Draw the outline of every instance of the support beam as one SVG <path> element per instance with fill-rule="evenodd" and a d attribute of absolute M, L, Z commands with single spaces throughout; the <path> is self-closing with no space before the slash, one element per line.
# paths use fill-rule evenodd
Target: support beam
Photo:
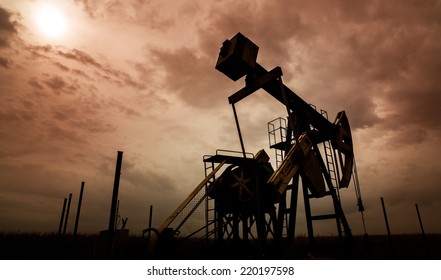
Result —
<path fill-rule="evenodd" d="M 381 202 L 384 216 L 387 232 L 390 245 L 392 248 L 392 238 L 389 225 L 386 209 L 384 202 L 384 200 L 382 196 L 381 198 Z"/>
<path fill-rule="evenodd" d="M 313 228 L 312 222 L 311 213 L 310 201 L 308 197 L 308 188 L 305 183 L 306 183 L 305 180 L 302 180 L 302 185 L 304 201 L 305 212 L 307 228 L 308 238 L 310 245 L 314 244 L 315 242 Z"/>
<path fill-rule="evenodd" d="M 81 208 L 83 195 L 84 187 L 85 182 L 83 181 L 81 184 L 80 193 L 79 198 L 77 211 L 75 223 L 73 235 L 76 236 L 78 228 L 79 221 Z"/>
<path fill-rule="evenodd" d="M 111 205 L 109 223 L 108 230 L 113 232 L 115 229 L 116 211 L 117 213 L 118 196 L 120 179 L 122 162 L 123 152 L 118 150 L 117 155 L 117 159 L 115 172 L 114 181 L 114 185 L 113 189 Z"/>
<path fill-rule="evenodd" d="M 208 175 L 203 179 L 200 183 L 193 191 L 178 207 L 160 226 L 158 230 L 161 234 L 173 221 L 196 195 L 207 183 L 219 170 L 223 165 L 226 161 L 223 161 Z"/>
<path fill-rule="evenodd" d="M 119 186 L 121 171 L 123 152 L 118 150 L 117 155 L 117 159 L 114 180 L 114 184 L 112 198 L 110 213 L 109 221 L 108 234 L 108 250 L 107 252 L 109 258 L 113 255 L 113 240 L 115 228 L 115 224 L 117 208 L 118 198 Z"/>
<path fill-rule="evenodd" d="M 68 221 L 69 214 L 71 201 L 72 197 L 72 193 L 69 194 L 69 195 L 67 207 L 65 218 L 64 226 L 63 231 L 63 235 L 67 234 L 66 233 Z"/>
<path fill-rule="evenodd" d="M 153 205 L 150 205 L 149 217 L 149 221 L 148 225 L 149 224 L 148 228 L 151 229 L 152 227 L 152 223 L 153 209 Z M 151 235 L 150 231 L 149 230 L 148 237 L 149 239 Z"/>
<path fill-rule="evenodd" d="M 390 239 L 391 235 L 389 224 L 388 221 L 387 212 L 385 206 L 383 197 L 380 197 L 384 216 L 387 232 Z"/>
<path fill-rule="evenodd" d="M 240 142 L 241 147 L 244 159 L 245 157 L 246 159 L 246 153 L 242 136 L 239 123 L 237 114 L 234 103 L 233 102 L 232 107 L 233 111 L 236 125 Z"/>
<path fill-rule="evenodd" d="M 280 67 L 276 67 L 267 73 L 263 75 L 257 79 L 252 79 L 251 77 L 253 76 L 247 76 L 247 83 L 246 87 L 245 87 L 233 94 L 228 98 L 230 104 L 234 104 L 240 101 L 246 97 L 250 95 L 261 88 L 267 83 L 274 79 L 281 77 L 283 75 L 282 71 Z"/>
<path fill-rule="evenodd" d="M 416 210 L 420 226 L 422 234 L 423 239 L 425 239 L 425 234 L 422 221 L 419 210 L 418 205 L 419 204 L 415 203 Z"/>
<path fill-rule="evenodd" d="M 291 197 L 289 213 L 288 229 L 287 236 L 288 240 L 294 240 L 296 224 L 296 220 L 297 208 L 298 199 L 299 181 L 299 175 L 296 175 L 293 180 L 293 182 L 291 190 Z"/>
<path fill-rule="evenodd" d="M 64 198 L 63 208 L 62 209 L 60 221 L 58 233 L 58 236 L 61 236 L 63 226 L 64 222 L 65 210 L 66 210 L 67 198 Z"/>

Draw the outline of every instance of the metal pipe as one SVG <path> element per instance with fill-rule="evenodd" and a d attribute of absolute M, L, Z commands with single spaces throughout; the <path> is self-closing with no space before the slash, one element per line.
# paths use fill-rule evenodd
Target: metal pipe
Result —
<path fill-rule="evenodd" d="M 72 193 L 69 194 L 69 195 L 67 207 L 65 219 L 63 231 L 63 235 L 67 234 L 66 233 L 68 221 L 69 214 L 71 201 L 72 197 Z"/>
<path fill-rule="evenodd" d="M 112 198 L 110 213 L 109 224 L 108 230 L 112 232 L 115 228 L 115 223 L 117 207 L 118 199 L 119 184 L 121 171 L 122 159 L 123 153 L 122 151 L 118 151 L 117 158 L 114 180 L 114 184 Z"/>
<path fill-rule="evenodd" d="M 79 220 L 81 207 L 82 203 L 82 200 L 84 188 L 85 181 L 81 182 L 81 185 L 79 198 L 77 211 L 75 223 L 73 235 L 76 236 L 77 233 Z"/>
<path fill-rule="evenodd" d="M 108 232 L 108 254 L 109 258 L 112 254 L 113 248 L 113 237 L 115 229 L 115 223 L 117 207 L 119 186 L 121 172 L 122 160 L 123 152 L 118 150 L 117 155 L 117 159 L 114 180 L 114 184 L 112 198 L 110 213 Z"/>
<path fill-rule="evenodd" d="M 309 243 L 311 245 L 315 243 L 314 235 L 313 230 L 312 219 L 310 203 L 308 196 L 308 189 L 305 183 L 305 181 L 302 176 L 302 185 L 304 201 L 305 212 L 307 228 L 307 231 Z"/>
<path fill-rule="evenodd" d="M 64 220 L 65 211 L 67 202 L 67 198 L 64 198 L 64 200 L 61 216 L 59 227 L 58 234 L 58 236 L 60 236 L 62 231 Z"/>
<path fill-rule="evenodd" d="M 232 105 L 235 121 L 239 137 L 241 147 L 244 159 L 245 157 L 246 159 L 246 154 L 245 149 L 241 132 L 238 119 L 237 114 L 234 103 L 232 103 Z"/>
<path fill-rule="evenodd" d="M 120 217 L 119 214 L 119 209 L 120 201 L 118 198 L 117 204 L 115 218 L 115 231 L 118 228 L 119 224 Z"/>
<path fill-rule="evenodd" d="M 418 217 L 421 230 L 423 239 L 425 238 L 425 234 L 422 221 L 419 210 L 418 205 L 416 202 L 415 205 Z"/>
<path fill-rule="evenodd" d="M 153 209 L 153 205 L 150 205 L 149 218 L 149 227 L 147 228 L 151 228 L 152 226 L 152 221 Z M 150 239 L 151 233 L 149 230 L 148 236 Z"/>
<path fill-rule="evenodd" d="M 388 239 L 390 248 L 392 255 L 394 252 L 394 248 L 392 240 L 392 237 L 390 231 L 387 215 L 385 206 L 383 197 L 381 197 L 381 201 L 384 215 L 386 226 L 387 227 Z"/>
<path fill-rule="evenodd" d="M 383 197 L 381 197 L 381 202 L 383 210 L 384 217 L 387 229 L 388 236 L 390 243 L 391 241 L 391 236 L 388 220 L 385 206 Z"/>

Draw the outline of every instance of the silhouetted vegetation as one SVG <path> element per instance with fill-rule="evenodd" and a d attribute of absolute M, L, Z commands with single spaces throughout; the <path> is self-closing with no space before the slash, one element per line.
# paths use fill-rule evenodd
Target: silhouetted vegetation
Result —
<path fill-rule="evenodd" d="M 383 235 L 372 235 L 367 239 L 363 236 L 355 236 L 355 244 L 340 242 L 337 237 L 323 236 L 316 237 L 316 242 L 312 247 L 307 238 L 303 236 L 296 237 L 292 244 L 268 245 L 265 250 L 265 254 L 258 254 L 255 244 L 251 242 L 226 242 L 218 245 L 211 240 L 207 241 L 194 239 L 180 240 L 175 240 L 175 247 L 170 252 L 170 245 L 166 252 L 163 248 L 152 249 L 156 246 L 141 236 L 130 236 L 120 244 L 116 244 L 112 259 L 254 259 L 258 258 L 277 259 L 333 259 L 338 260 L 355 259 L 364 260 L 413 259 L 417 260 L 436 259 L 441 259 L 441 235 L 437 234 L 426 235 L 424 240 L 420 235 L 394 235 L 390 244 L 388 237 Z M 60 237 L 52 233 L 0 233 L 0 259 L 7 260 L 56 260 L 60 259 L 67 260 L 82 260 L 105 259 L 109 258 L 100 246 L 102 242 L 99 235 L 79 235 L 75 237 L 71 235 Z"/>

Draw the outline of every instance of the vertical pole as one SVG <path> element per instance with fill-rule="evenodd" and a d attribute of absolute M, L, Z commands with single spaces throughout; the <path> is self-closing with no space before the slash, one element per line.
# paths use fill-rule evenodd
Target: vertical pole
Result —
<path fill-rule="evenodd" d="M 232 232 L 233 240 L 234 242 L 238 242 L 240 240 L 239 231 L 239 216 L 238 211 L 234 211 L 232 215 Z M 257 224 L 257 221 L 256 222 Z"/>
<path fill-rule="evenodd" d="M 248 240 L 249 231 L 248 222 L 248 217 L 241 217 L 242 225 L 242 240 Z"/>
<path fill-rule="evenodd" d="M 68 221 L 69 214 L 71 201 L 72 197 L 72 193 L 69 194 L 69 195 L 67 207 L 65 218 L 64 226 L 63 231 L 63 235 L 67 234 L 66 233 Z"/>
<path fill-rule="evenodd" d="M 417 202 L 415 205 L 418 217 L 421 230 L 423 239 L 425 239 L 425 234 L 422 221 L 421 218 Z"/>
<path fill-rule="evenodd" d="M 310 245 L 314 245 L 315 241 L 314 236 L 312 221 L 311 213 L 310 202 L 308 196 L 308 189 L 305 183 L 305 179 L 304 181 L 302 177 L 302 185 L 304 201 L 305 212 L 307 228 L 308 238 Z"/>
<path fill-rule="evenodd" d="M 291 111 L 289 107 L 289 102 L 288 98 L 286 94 L 285 88 L 283 84 L 282 77 L 280 77 L 278 78 L 280 90 L 281 94 L 282 92 L 282 97 L 287 111 L 288 121 L 290 127 L 291 127 L 293 131 L 295 131 L 296 125 L 294 120 L 291 116 Z M 296 141 L 299 135 L 296 135 Z M 286 150 L 285 152 L 287 152 Z"/>
<path fill-rule="evenodd" d="M 246 154 L 245 149 L 241 132 L 238 119 L 237 114 L 234 103 L 232 103 L 232 107 L 234 115 L 236 125 L 239 137 L 241 147 L 244 159 L 245 157 L 246 159 Z"/>
<path fill-rule="evenodd" d="M 114 183 L 112 198 L 110 213 L 108 232 L 108 254 L 109 258 L 112 254 L 113 248 L 113 238 L 115 227 L 115 223 L 117 207 L 118 198 L 119 184 L 121 172 L 122 159 L 123 153 L 122 151 L 118 151 L 117 154 L 117 159 L 115 172 Z"/>
<path fill-rule="evenodd" d="M 387 229 L 388 237 L 391 248 L 392 248 L 392 239 L 389 226 L 386 210 L 383 197 L 381 197 L 381 201 L 383 210 L 384 217 Z"/>
<path fill-rule="evenodd" d="M 115 225 L 115 231 L 118 227 L 118 221 L 120 216 L 119 215 L 119 209 L 120 201 L 118 198 L 117 204 L 115 218 L 115 223 L 114 221 Z"/>
<path fill-rule="evenodd" d="M 149 229 L 151 229 L 152 225 L 152 219 L 153 209 L 153 205 L 150 205 L 149 218 Z M 149 239 L 151 235 L 151 231 L 149 231 L 148 233 L 148 237 Z"/>
<path fill-rule="evenodd" d="M 266 230 L 266 222 L 265 213 L 263 207 L 263 202 L 262 185 L 260 177 L 256 176 L 257 180 L 256 181 L 256 193 L 255 191 L 256 199 L 256 226 L 258 238 L 258 250 L 259 258 L 263 258 L 265 251 L 266 241 L 267 237 Z M 253 174 L 257 174 L 257 170 L 255 169 L 254 168 L 255 173 Z"/>
<path fill-rule="evenodd" d="M 274 234 L 275 234 L 274 238 L 276 242 L 280 242 L 282 240 L 283 234 L 283 227 L 285 222 L 286 204 L 287 191 L 286 189 L 280 197 L 280 200 L 278 210 L 278 216 L 277 214 L 278 219 L 275 223 Z"/>
<path fill-rule="evenodd" d="M 287 227 L 288 225 L 287 236 L 288 239 L 291 243 L 294 239 L 295 233 L 296 220 L 297 204 L 298 200 L 299 180 L 299 174 L 294 177 L 291 193 L 291 198 L 289 214 L 289 221 Z"/>
<path fill-rule="evenodd" d="M 83 195 L 84 187 L 85 182 L 83 181 L 81 184 L 80 193 L 79 198 L 77 211 L 75 223 L 73 235 L 76 236 L 77 233 L 79 220 L 81 207 L 82 203 L 82 199 Z"/>
<path fill-rule="evenodd" d="M 65 211 L 67 202 L 67 198 L 64 198 L 64 200 L 61 216 L 59 227 L 58 234 L 58 236 L 60 236 L 62 231 L 64 219 Z"/>
<path fill-rule="evenodd" d="M 391 238 L 391 236 L 388 220 L 387 214 L 385 206 L 383 197 L 381 197 L 381 201 L 384 217 L 387 229 L 388 237 Z"/>

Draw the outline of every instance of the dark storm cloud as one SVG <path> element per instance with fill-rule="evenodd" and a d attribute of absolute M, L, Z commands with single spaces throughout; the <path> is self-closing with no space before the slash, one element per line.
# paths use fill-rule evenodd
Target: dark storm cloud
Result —
<path fill-rule="evenodd" d="M 435 159 L 440 156 L 435 148 L 439 139 L 441 112 L 438 107 L 440 103 L 440 1 L 333 1 L 229 1 L 183 1 L 172 7 L 160 1 L 75 0 L 91 16 L 82 23 L 97 23 L 105 38 L 113 37 L 115 25 L 127 27 L 127 36 L 147 30 L 146 37 L 140 36 L 139 47 L 144 47 L 146 56 L 138 59 L 127 53 L 129 64 L 118 63 L 92 45 L 73 46 L 14 44 L 16 38 L 23 36 L 11 12 L 0 18 L 0 50 L 17 51 L 13 57 L 2 53 L 0 57 L 0 87 L 3 92 L 0 113 L 0 143 L 2 190 L 2 213 L 14 206 L 33 205 L 20 211 L 22 225 L 28 225 L 26 211 L 41 213 L 47 211 L 37 206 L 57 202 L 49 207 L 57 224 L 63 199 L 71 190 L 67 183 L 74 182 L 75 190 L 86 176 L 85 222 L 89 231 L 101 228 L 100 219 L 106 223 L 115 166 L 113 148 L 123 143 L 133 151 L 126 150 L 121 183 L 122 216 L 139 219 L 135 228 L 145 227 L 147 202 L 155 204 L 159 224 L 188 194 L 196 153 L 219 146 L 239 144 L 227 100 L 233 86 L 239 87 L 243 80 L 234 83 L 214 68 L 219 49 L 223 41 L 241 32 L 260 46 L 258 60 L 267 70 L 277 66 L 282 66 L 284 82 L 306 101 L 329 111 L 330 121 L 338 110 L 347 110 L 354 135 L 364 135 L 358 143 L 366 157 L 357 162 L 366 205 L 374 209 L 373 198 L 383 194 L 397 211 L 415 200 L 432 209 L 439 209 L 440 166 Z M 267 147 L 266 123 L 275 106 L 259 92 L 251 100 L 237 106 L 246 148 L 253 152 L 249 145 Z M 40 228 L 41 219 L 35 219 L 29 229 Z M 127 159 L 136 152 L 145 153 L 135 160 Z M 431 210 L 435 221 L 440 211 Z M 0 226 L 5 229 L 9 226 L 4 222 Z M 91 31 L 99 30 L 90 24 Z"/>
<path fill-rule="evenodd" d="M 140 188 L 147 189 L 150 191 L 162 194 L 171 192 L 176 191 L 176 187 L 173 182 L 167 174 L 161 174 L 152 169 L 140 170 L 132 166 L 127 168 L 126 166 L 123 180 L 128 182 L 135 188 Z M 123 163 L 127 166 L 127 162 Z"/>
<path fill-rule="evenodd" d="M 214 10 L 206 28 L 200 31 L 201 45 L 205 51 L 219 46 L 219 42 L 239 31 L 243 33 L 260 46 L 259 57 L 282 66 L 292 63 L 301 66 L 302 72 L 288 67 L 283 68 L 286 83 L 295 85 L 295 81 L 303 78 L 312 81 L 299 91 L 305 100 L 312 102 L 316 100 L 334 111 L 345 109 L 350 113 L 353 129 L 377 126 L 387 129 L 394 129 L 403 124 L 413 124 L 429 130 L 439 130 L 441 111 L 437 109 L 440 103 L 441 45 L 439 38 L 441 37 L 441 5 L 436 1 L 422 3 L 412 2 L 402 5 L 402 3 L 337 1 L 331 6 L 325 1 L 298 2 L 286 1 L 278 5 L 265 3 L 254 6 L 243 4 L 234 5 L 231 10 Z M 385 101 L 386 109 L 393 115 L 386 117 L 376 112 L 375 98 Z"/>
<path fill-rule="evenodd" d="M 19 23 L 17 21 L 13 19 L 16 15 L 11 12 L 0 6 L 0 49 L 3 48 L 10 47 L 12 39 L 17 36 Z"/>
<path fill-rule="evenodd" d="M 220 76 L 214 68 L 213 58 L 205 55 L 199 57 L 193 50 L 186 48 L 181 48 L 173 51 L 163 50 L 153 50 L 152 55 L 156 65 L 163 69 L 165 74 L 163 82 L 165 87 L 169 89 L 174 94 L 185 101 L 189 105 L 201 108 L 209 108 L 219 105 L 219 102 L 225 101 L 225 95 L 222 91 L 227 88 L 222 85 L 222 79 L 219 79 Z"/>

